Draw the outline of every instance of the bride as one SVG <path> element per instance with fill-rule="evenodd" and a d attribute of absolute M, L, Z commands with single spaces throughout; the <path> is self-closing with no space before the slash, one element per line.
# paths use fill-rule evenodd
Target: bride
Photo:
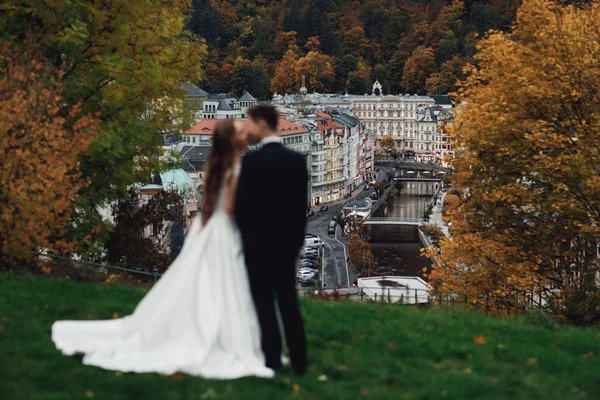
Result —
<path fill-rule="evenodd" d="M 233 379 L 245 376 L 273 377 L 274 371 L 266 367 L 260 343 L 260 329 L 254 307 L 243 257 L 241 239 L 233 218 L 236 185 L 239 172 L 239 156 L 246 145 L 246 133 L 230 119 L 218 123 L 214 131 L 212 147 L 207 161 L 205 179 L 205 197 L 202 212 L 202 222 L 197 217 L 192 224 L 181 252 L 160 280 L 155 284 L 138 305 L 132 315 L 118 319 L 99 321 L 56 321 L 52 327 L 52 338 L 57 348 L 67 355 L 83 353 L 83 364 L 126 372 L 171 374 L 179 372 L 215 379 Z"/>

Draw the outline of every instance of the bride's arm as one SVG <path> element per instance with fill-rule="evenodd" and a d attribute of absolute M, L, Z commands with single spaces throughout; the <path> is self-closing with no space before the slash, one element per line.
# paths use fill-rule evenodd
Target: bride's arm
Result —
<path fill-rule="evenodd" d="M 225 200 L 225 209 L 226 213 L 233 217 L 235 216 L 235 205 L 237 186 L 238 182 L 238 178 L 237 174 L 233 174 L 229 181 L 228 185 L 227 196 Z"/>

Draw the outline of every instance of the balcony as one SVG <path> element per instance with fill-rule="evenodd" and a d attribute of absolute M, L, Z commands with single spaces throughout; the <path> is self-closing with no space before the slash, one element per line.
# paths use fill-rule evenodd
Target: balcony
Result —
<path fill-rule="evenodd" d="M 324 183 L 330 184 L 335 183 L 339 183 L 345 181 L 345 178 L 343 177 L 339 177 L 341 178 L 337 178 L 329 180 L 324 181 Z"/>
<path fill-rule="evenodd" d="M 331 172 L 339 170 L 343 170 L 344 166 L 342 165 L 337 165 L 339 166 L 335 166 L 326 168 L 327 173 L 328 172 Z"/>

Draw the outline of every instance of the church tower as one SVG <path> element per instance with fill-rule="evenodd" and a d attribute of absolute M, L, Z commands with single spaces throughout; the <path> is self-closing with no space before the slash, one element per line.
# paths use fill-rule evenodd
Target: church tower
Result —
<path fill-rule="evenodd" d="M 299 91 L 301 93 L 299 94 L 306 95 L 307 93 L 307 89 L 305 83 L 305 76 L 303 73 L 302 78 L 302 86 Z"/>
<path fill-rule="evenodd" d="M 372 88 L 372 94 L 376 96 L 380 96 L 383 94 L 382 89 L 382 85 L 378 82 L 380 81 L 376 80 Z"/>

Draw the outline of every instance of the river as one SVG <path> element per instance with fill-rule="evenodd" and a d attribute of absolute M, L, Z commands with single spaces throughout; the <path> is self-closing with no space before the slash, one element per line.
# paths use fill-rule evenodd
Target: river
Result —
<path fill-rule="evenodd" d="M 418 241 L 406 240 L 408 241 L 371 241 L 371 246 L 372 252 L 377 261 L 377 275 L 391 275 L 414 276 L 422 277 L 423 268 L 427 266 L 426 259 L 420 255 L 420 245 Z M 427 203 L 432 196 L 426 194 L 425 183 L 408 183 L 401 191 L 399 196 L 393 197 L 384 211 L 384 217 L 397 217 L 405 219 L 415 219 L 420 218 L 423 214 Z"/>

